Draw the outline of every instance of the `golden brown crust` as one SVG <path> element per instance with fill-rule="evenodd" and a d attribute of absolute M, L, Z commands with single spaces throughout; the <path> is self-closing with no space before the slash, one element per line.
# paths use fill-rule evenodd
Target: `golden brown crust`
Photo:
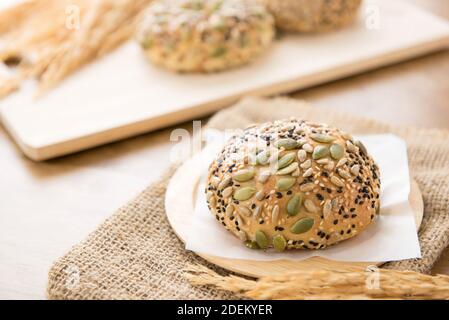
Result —
<path fill-rule="evenodd" d="M 353 21 L 361 4 L 362 0 L 260 0 L 266 5 L 275 18 L 277 27 L 285 31 L 300 32 L 311 32 L 332 30 L 347 25 Z"/>
<path fill-rule="evenodd" d="M 380 185 L 378 168 L 361 142 L 355 140 L 349 135 L 325 125 L 292 119 L 249 127 L 240 135 L 234 136 L 227 143 L 219 156 L 210 166 L 208 175 L 206 191 L 209 208 L 218 221 L 250 247 L 274 247 L 279 250 L 295 248 L 321 249 L 354 236 L 363 230 L 371 223 L 378 213 Z"/>
<path fill-rule="evenodd" d="M 263 5 L 254 0 L 243 1 L 237 0 L 168 0 L 166 1 L 157 1 L 151 5 L 145 14 L 138 33 L 138 39 L 150 60 L 169 69 L 182 72 L 212 72 L 234 67 L 245 64 L 251 61 L 266 49 L 271 43 L 274 36 L 274 20 Z"/>

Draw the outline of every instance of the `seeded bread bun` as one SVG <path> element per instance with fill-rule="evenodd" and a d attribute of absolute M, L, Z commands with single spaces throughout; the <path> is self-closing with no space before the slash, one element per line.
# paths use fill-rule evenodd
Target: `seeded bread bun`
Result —
<path fill-rule="evenodd" d="M 248 127 L 242 134 L 231 137 L 218 157 L 209 167 L 206 190 L 208 204 L 212 213 L 224 227 L 245 242 L 248 247 L 265 249 L 273 247 L 280 252 L 286 249 L 320 249 L 355 236 L 367 227 L 378 214 L 380 185 L 379 170 L 362 143 L 353 139 L 350 135 L 325 125 L 292 119 Z"/>
<path fill-rule="evenodd" d="M 154 2 L 145 13 L 138 35 L 138 40 L 151 61 L 172 70 L 183 72 L 214 72 L 234 67 L 248 63 L 264 51 L 270 44 L 274 36 L 274 20 L 263 5 L 254 0 L 168 0 Z"/>
<path fill-rule="evenodd" d="M 347 25 L 353 21 L 361 4 L 362 0 L 259 0 L 263 2 L 275 17 L 277 27 L 285 31 L 298 32 L 306 32 L 325 31 L 335 29 Z"/>

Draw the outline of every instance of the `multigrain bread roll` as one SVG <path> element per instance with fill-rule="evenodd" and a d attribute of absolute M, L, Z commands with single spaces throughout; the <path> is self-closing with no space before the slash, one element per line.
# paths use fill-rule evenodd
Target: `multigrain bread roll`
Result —
<path fill-rule="evenodd" d="M 168 0 L 154 2 L 145 13 L 138 32 L 138 40 L 145 51 L 150 60 L 169 69 L 181 72 L 214 72 L 246 64 L 254 59 L 267 49 L 274 36 L 274 19 L 263 5 L 254 0 Z"/>
<path fill-rule="evenodd" d="M 361 4 L 362 0 L 259 0 L 267 6 L 270 12 L 274 15 L 276 21 L 276 25 L 280 30 L 295 32 L 309 32 L 326 31 L 338 28 L 347 25 L 353 21 Z"/>
<path fill-rule="evenodd" d="M 219 156 L 209 167 L 206 189 L 208 205 L 212 213 L 224 227 L 245 242 L 248 247 L 265 249 L 273 247 L 279 251 L 296 248 L 301 249 L 321 249 L 349 238 L 353 237 L 365 229 L 378 216 L 380 187 L 379 170 L 362 143 L 349 135 L 326 125 L 292 119 L 252 126 L 244 130 L 242 134 L 233 136 L 226 144 Z"/>

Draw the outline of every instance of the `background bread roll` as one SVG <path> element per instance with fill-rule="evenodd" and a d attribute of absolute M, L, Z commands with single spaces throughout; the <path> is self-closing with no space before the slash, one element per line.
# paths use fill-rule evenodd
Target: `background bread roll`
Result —
<path fill-rule="evenodd" d="M 145 13 L 138 32 L 138 40 L 151 61 L 172 70 L 183 72 L 210 72 L 223 70 L 245 64 L 253 60 L 269 46 L 274 36 L 274 22 L 273 18 L 263 5 L 255 0 L 169 0 L 165 1 L 155 1 Z"/>
<path fill-rule="evenodd" d="M 296 32 L 306 32 L 325 31 L 335 29 L 347 25 L 353 21 L 361 4 L 362 0 L 259 0 L 263 2 L 274 16 L 276 21 L 276 26 L 282 30 Z"/>

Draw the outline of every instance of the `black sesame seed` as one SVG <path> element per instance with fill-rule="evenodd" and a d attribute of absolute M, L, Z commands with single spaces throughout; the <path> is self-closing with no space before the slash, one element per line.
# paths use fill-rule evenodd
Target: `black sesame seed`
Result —
<path fill-rule="evenodd" d="M 338 223 L 338 219 L 335 219 L 333 222 L 334 225 L 337 225 Z"/>

